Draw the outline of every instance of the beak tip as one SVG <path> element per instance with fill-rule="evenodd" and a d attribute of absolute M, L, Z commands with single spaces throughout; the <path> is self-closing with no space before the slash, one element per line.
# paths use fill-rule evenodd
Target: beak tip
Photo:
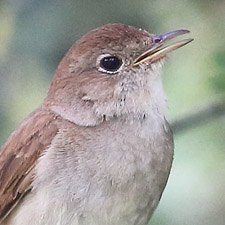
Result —
<path fill-rule="evenodd" d="M 189 38 L 191 39 L 187 39 L 189 40 L 188 43 L 189 43 L 195 40 L 193 39 L 195 38 Z"/>
<path fill-rule="evenodd" d="M 192 32 L 189 30 L 183 29 L 179 30 L 184 33 L 183 34 Z"/>

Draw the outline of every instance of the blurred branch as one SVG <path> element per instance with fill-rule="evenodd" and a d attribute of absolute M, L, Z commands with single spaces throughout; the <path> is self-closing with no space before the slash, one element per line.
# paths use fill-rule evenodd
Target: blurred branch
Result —
<path fill-rule="evenodd" d="M 212 101 L 200 107 L 200 109 L 196 111 L 190 113 L 176 120 L 175 120 L 171 123 L 171 127 L 173 131 L 175 134 L 180 132 L 185 131 L 191 128 L 196 127 L 204 123 L 206 123 L 213 119 L 217 118 L 223 115 L 225 115 L 225 96 L 221 96 L 216 98 Z"/>

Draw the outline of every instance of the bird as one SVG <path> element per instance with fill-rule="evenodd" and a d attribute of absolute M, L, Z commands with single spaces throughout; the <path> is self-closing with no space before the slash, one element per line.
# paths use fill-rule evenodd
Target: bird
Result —
<path fill-rule="evenodd" d="M 147 225 L 160 200 L 169 176 L 173 159 L 174 145 L 172 132 L 166 119 L 167 101 L 162 82 L 161 70 L 167 54 L 191 42 L 194 39 L 184 39 L 167 45 L 166 42 L 176 37 L 191 32 L 187 30 L 177 30 L 158 35 L 148 33 L 146 30 L 123 24 L 107 24 L 89 32 L 74 43 L 57 67 L 47 95 L 42 104 L 27 117 L 12 133 L 0 149 L 0 224 L 5 225 L 131 225 Z"/>

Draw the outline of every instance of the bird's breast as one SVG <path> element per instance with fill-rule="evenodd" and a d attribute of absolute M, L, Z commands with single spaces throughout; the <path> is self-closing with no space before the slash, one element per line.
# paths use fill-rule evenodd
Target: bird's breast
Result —
<path fill-rule="evenodd" d="M 155 125 L 147 121 L 128 123 L 121 124 L 121 121 L 111 121 L 103 124 L 97 127 L 85 128 L 75 126 L 70 123 L 66 126 L 63 126 L 44 155 L 41 157 L 37 166 L 37 174 L 34 183 L 34 188 L 33 193 L 26 204 L 29 206 L 22 209 L 30 211 L 33 208 L 31 215 L 39 221 L 38 225 L 64 224 L 73 225 L 83 225 L 87 224 L 98 225 L 116 225 L 120 224 L 127 225 L 146 225 L 151 215 L 159 202 L 161 195 L 167 181 L 172 161 L 173 149 L 172 140 L 164 123 Z M 47 200 L 46 204 L 42 205 L 42 211 L 38 210 L 36 206 L 40 206 L 43 199 Z"/>

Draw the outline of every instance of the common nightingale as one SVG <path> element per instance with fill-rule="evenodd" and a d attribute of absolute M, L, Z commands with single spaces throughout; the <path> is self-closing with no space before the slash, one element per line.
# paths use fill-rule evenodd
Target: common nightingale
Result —
<path fill-rule="evenodd" d="M 0 150 L 0 224 L 5 225 L 146 225 L 158 204 L 168 179 L 173 158 L 173 137 L 165 117 L 167 105 L 160 74 L 166 54 L 188 43 L 193 39 L 182 40 L 166 46 L 165 42 L 175 37 L 190 32 L 186 30 L 178 30 L 159 35 L 150 34 L 144 30 L 121 24 L 108 24 L 92 31 L 85 35 L 74 44 L 59 64 L 45 100 L 34 112 L 30 114 L 10 136 Z"/>

